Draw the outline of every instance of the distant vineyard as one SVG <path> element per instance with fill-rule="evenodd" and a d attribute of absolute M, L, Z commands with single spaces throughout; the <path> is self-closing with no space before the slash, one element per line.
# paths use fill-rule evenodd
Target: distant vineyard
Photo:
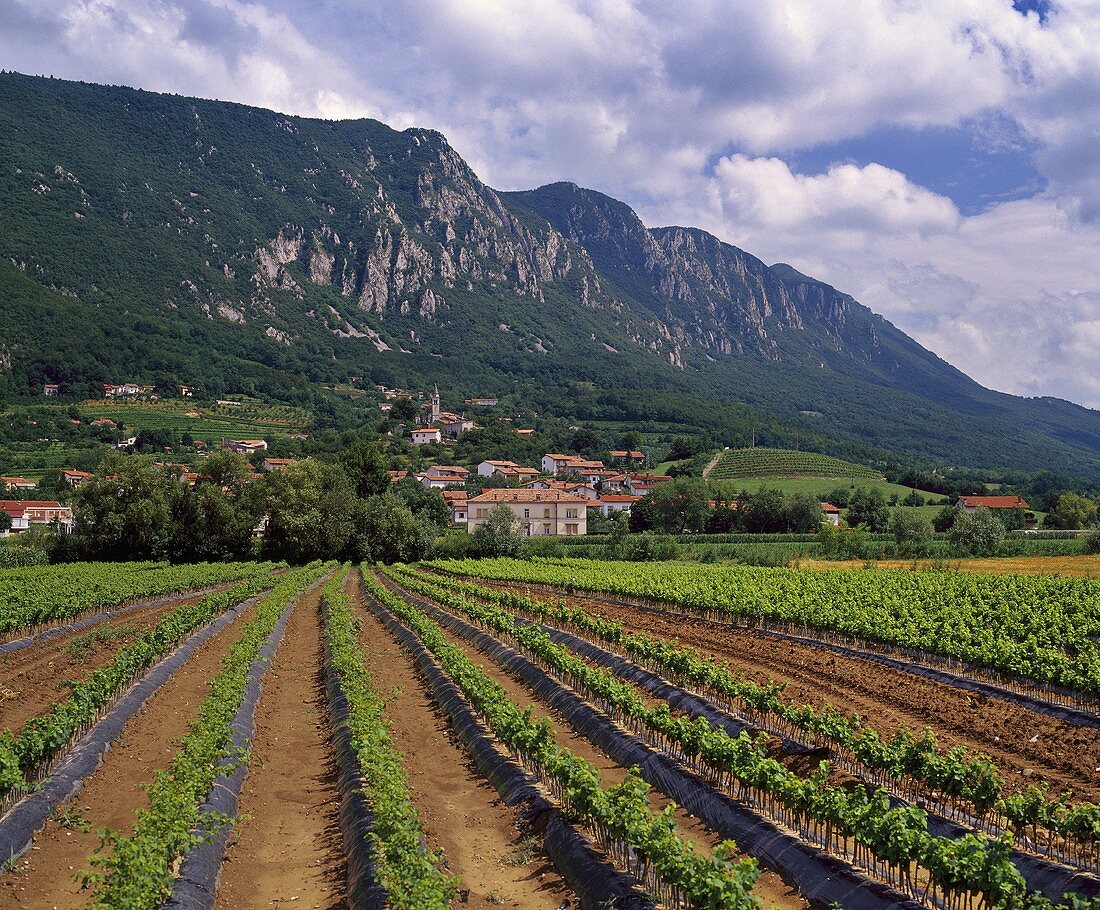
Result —
<path fill-rule="evenodd" d="M 879 479 L 881 475 L 869 468 L 818 453 L 776 449 L 755 448 L 751 449 L 732 449 L 724 451 L 708 475 L 714 479 L 734 479 L 752 477 L 777 477 L 810 476 Z"/>
<path fill-rule="evenodd" d="M 220 406 L 216 408 L 202 407 L 183 402 L 133 402 L 121 403 L 105 400 L 84 402 L 79 408 L 87 419 L 106 418 L 122 423 L 128 430 L 136 432 L 142 429 L 169 429 L 180 434 L 187 433 L 196 438 L 216 440 L 224 436 L 283 436 L 304 431 L 311 423 L 310 415 L 302 409 L 289 406 L 274 406 L 247 404 L 238 407 Z"/>

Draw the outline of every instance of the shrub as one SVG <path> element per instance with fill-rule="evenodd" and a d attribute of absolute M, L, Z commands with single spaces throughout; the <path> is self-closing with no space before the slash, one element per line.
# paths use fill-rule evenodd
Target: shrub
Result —
<path fill-rule="evenodd" d="M 949 538 L 954 547 L 963 554 L 973 556 L 992 556 L 997 554 L 1006 535 L 1005 527 L 993 514 L 990 510 L 983 507 L 972 513 L 960 513 L 949 532 Z"/>

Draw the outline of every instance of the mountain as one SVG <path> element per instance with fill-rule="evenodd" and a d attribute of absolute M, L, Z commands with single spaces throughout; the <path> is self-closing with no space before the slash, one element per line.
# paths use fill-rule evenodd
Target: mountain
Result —
<path fill-rule="evenodd" d="M 579 420 L 654 421 L 703 428 L 736 445 L 751 428 L 763 429 L 774 445 L 796 443 L 870 461 L 898 455 L 927 463 L 1100 476 L 1100 413 L 1053 399 L 1024 399 L 984 389 L 849 296 L 784 264 L 769 265 L 703 231 L 686 227 L 647 228 L 626 204 L 565 182 L 514 194 L 488 188 L 439 133 L 425 129 L 394 130 L 373 120 L 321 122 L 234 104 L 4 73 L 0 79 L 0 383 L 6 396 L 31 394 L 45 380 L 73 387 L 120 378 L 201 383 L 211 392 L 256 392 L 294 400 L 316 385 L 360 376 L 409 386 L 437 382 L 454 395 L 511 393 L 533 407 Z"/>

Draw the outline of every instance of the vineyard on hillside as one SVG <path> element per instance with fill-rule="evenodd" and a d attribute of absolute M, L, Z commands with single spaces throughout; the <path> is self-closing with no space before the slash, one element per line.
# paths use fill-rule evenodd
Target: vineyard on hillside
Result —
<path fill-rule="evenodd" d="M 804 573 L 569 560 L 519 561 L 501 559 L 390 567 L 130 564 L 38 567 L 0 572 L 6 634 L 0 652 L 0 904 L 110 908 L 314 906 L 405 909 L 608 907 L 636 910 L 895 910 L 1100 910 L 1100 718 L 1091 699 L 1099 618 L 1096 582 L 859 572 Z"/>
<path fill-rule="evenodd" d="M 869 468 L 818 453 L 779 449 L 751 448 L 747 449 L 730 449 L 723 451 L 707 476 L 716 480 L 732 480 L 751 477 L 787 477 L 810 476 L 878 480 L 882 479 L 880 474 Z"/>

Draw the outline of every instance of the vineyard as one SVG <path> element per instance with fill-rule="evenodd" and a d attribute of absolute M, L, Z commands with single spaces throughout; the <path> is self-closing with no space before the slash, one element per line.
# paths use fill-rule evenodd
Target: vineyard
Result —
<path fill-rule="evenodd" d="M 722 452 L 707 475 L 713 480 L 733 480 L 741 478 L 813 477 L 819 477 L 882 480 L 881 475 L 869 468 L 819 453 L 789 450 L 761 448 L 729 449 Z"/>
<path fill-rule="evenodd" d="M 111 908 L 316 906 L 406 910 L 449 907 L 594 908 L 1037 910 L 1100 909 L 1100 721 L 1091 703 L 1098 605 L 1094 584 L 1056 579 L 929 579 L 910 585 L 888 573 L 782 573 L 590 562 L 482 560 L 390 567 L 236 565 L 176 567 L 146 564 L 39 567 L 0 572 L 5 637 L 0 648 L 0 903 L 6 906 Z"/>
<path fill-rule="evenodd" d="M 194 438 L 212 442 L 225 438 L 278 437 L 307 431 L 312 421 L 308 411 L 287 405 L 271 405 L 247 402 L 237 405 L 202 406 L 184 401 L 143 401 L 121 402 L 110 399 L 87 401 L 78 407 L 85 419 L 110 419 L 125 426 L 132 436 L 142 429 L 166 429 L 180 435 L 187 433 Z"/>

